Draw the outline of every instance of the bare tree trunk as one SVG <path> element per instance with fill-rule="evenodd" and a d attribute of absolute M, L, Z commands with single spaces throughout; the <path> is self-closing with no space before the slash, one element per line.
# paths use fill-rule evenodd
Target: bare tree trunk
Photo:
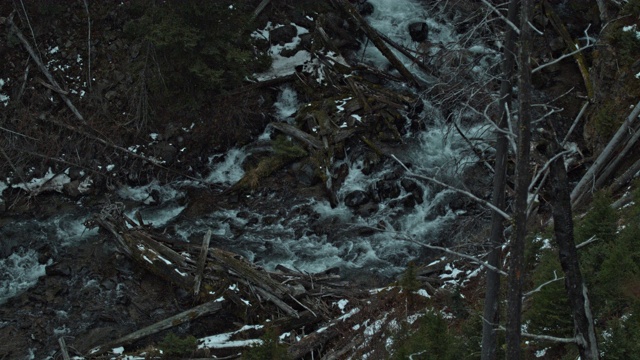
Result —
<path fill-rule="evenodd" d="M 580 271 L 577 249 L 574 242 L 572 209 L 571 205 L 568 180 L 563 158 L 559 157 L 552 162 L 550 167 L 551 179 L 551 193 L 549 197 L 551 201 L 555 236 L 559 251 L 559 257 L 562 268 L 565 274 L 565 285 L 572 311 L 578 348 L 582 360 L 599 360 L 599 355 L 594 327 L 594 322 L 586 289 L 586 285 Z M 558 149 L 549 149 L 546 154 L 550 158 L 554 156 Z M 551 143 L 555 148 L 555 143 Z"/>
<path fill-rule="evenodd" d="M 497 358 L 497 343 L 496 328 L 499 323 L 500 274 L 493 271 L 487 271 L 485 300 L 483 314 L 484 319 L 481 352 L 481 360 L 492 360 Z M 501 87 L 499 107 L 502 114 L 498 123 L 499 129 L 507 129 L 509 120 L 506 107 L 511 108 L 515 54 L 515 30 L 509 27 L 505 39 L 503 70 L 503 78 L 501 82 Z M 493 204 L 500 209 L 505 209 L 506 162 L 508 149 L 508 140 L 505 133 L 501 131 L 495 131 L 497 136 L 492 199 Z M 487 262 L 494 267 L 499 268 L 501 261 L 501 247 L 504 242 L 503 236 L 504 228 L 504 219 L 498 212 L 492 211 L 490 242 L 491 249 L 488 255 Z M 519 0 L 511 0 L 508 12 L 508 18 L 512 23 L 516 23 Z"/>
<path fill-rule="evenodd" d="M 524 265 L 524 245 L 526 233 L 528 198 L 528 189 L 531 175 L 529 166 L 531 129 L 531 71 L 530 56 L 532 40 L 532 28 L 528 25 L 532 16 L 533 0 L 522 0 L 521 11 L 521 20 L 520 47 L 518 56 L 519 72 L 519 110 L 517 155 L 516 162 L 514 236 L 511 240 L 509 264 L 509 273 L 507 297 L 508 303 L 506 329 L 506 359 L 511 360 L 521 360 L 521 323 L 522 293 Z"/>

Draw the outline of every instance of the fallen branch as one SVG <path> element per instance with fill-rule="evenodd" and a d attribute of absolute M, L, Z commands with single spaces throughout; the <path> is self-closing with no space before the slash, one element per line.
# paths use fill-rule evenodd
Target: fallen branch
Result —
<path fill-rule="evenodd" d="M 508 274 L 504 271 L 495 267 L 484 261 L 476 257 L 466 254 L 454 251 L 448 248 L 444 247 L 427 244 L 413 239 L 407 236 L 403 236 L 405 237 L 400 237 L 401 240 L 407 241 L 421 246 L 429 249 L 441 251 L 446 253 L 467 259 L 472 261 L 492 271 L 499 273 L 500 275 L 507 276 Z"/>
<path fill-rule="evenodd" d="M 67 96 L 65 95 L 64 91 L 56 81 L 43 63 L 39 56 L 35 52 L 28 41 L 13 21 L 13 13 L 8 17 L 8 21 L 11 30 L 21 42 L 39 68 L 51 85 L 52 89 L 59 94 L 67 106 L 81 123 L 86 124 L 86 122 L 83 117 Z"/>
<path fill-rule="evenodd" d="M 489 202 L 485 200 L 480 198 L 473 194 L 465 190 L 449 185 L 438 180 L 434 178 L 414 173 L 401 161 L 394 155 L 390 155 L 390 157 L 400 164 L 405 170 L 407 175 L 413 177 L 425 180 L 431 182 L 467 196 L 479 203 L 486 206 L 495 211 L 506 220 L 511 221 L 511 216 L 505 212 Z"/>

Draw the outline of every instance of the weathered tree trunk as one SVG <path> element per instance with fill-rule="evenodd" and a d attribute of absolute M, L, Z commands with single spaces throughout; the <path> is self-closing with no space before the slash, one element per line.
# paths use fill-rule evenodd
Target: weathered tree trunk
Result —
<path fill-rule="evenodd" d="M 550 164 L 551 184 L 551 200 L 555 237 L 559 252 L 560 263 L 565 274 L 565 285 L 572 311 L 580 358 L 586 360 L 598 359 L 599 355 L 594 327 L 593 318 L 586 289 L 586 285 L 580 271 L 578 255 L 574 240 L 573 229 L 573 220 L 569 189 L 569 184 L 563 158 L 559 157 Z M 547 156 L 553 157 L 557 151 L 549 150 Z"/>
<path fill-rule="evenodd" d="M 612 193 L 614 193 L 621 189 L 624 185 L 631 181 L 640 170 L 640 160 L 637 160 L 634 164 L 629 167 L 624 173 L 617 178 L 615 180 L 609 188 Z"/>
<path fill-rule="evenodd" d="M 516 164 L 514 233 L 511 240 L 509 264 L 507 323 L 506 321 L 506 359 L 511 360 L 521 360 L 521 322 L 522 294 L 524 263 L 524 246 L 526 231 L 528 200 L 528 191 L 530 179 L 530 171 L 529 160 L 530 156 L 531 120 L 531 69 L 530 58 L 532 39 L 532 28 L 527 25 L 532 18 L 533 0 L 522 0 L 521 11 L 521 20 L 520 47 L 518 55 L 519 73 L 519 86 L 518 139 Z"/>
<path fill-rule="evenodd" d="M 481 351 L 481 360 L 496 360 L 497 352 L 497 341 L 496 328 L 499 323 L 500 274 L 494 271 L 487 271 L 486 280 L 486 288 L 483 318 L 484 316 Z M 509 119 L 505 107 L 511 107 L 511 101 L 513 84 L 512 80 L 514 71 L 515 55 L 515 29 L 509 28 L 506 35 L 505 42 L 503 68 L 503 78 L 501 82 L 501 87 L 499 107 L 502 114 L 498 122 L 498 128 L 507 129 Z M 497 137 L 492 199 L 492 203 L 499 209 L 505 209 L 506 163 L 508 148 L 508 139 L 503 131 L 495 131 Z M 488 255 L 487 262 L 494 267 L 500 268 L 501 258 L 501 247 L 504 242 L 503 236 L 504 228 L 504 218 L 496 211 L 492 212 L 490 239 L 489 242 L 491 249 Z M 508 18 L 511 22 L 516 23 L 519 0 L 511 0 L 508 12 Z"/>

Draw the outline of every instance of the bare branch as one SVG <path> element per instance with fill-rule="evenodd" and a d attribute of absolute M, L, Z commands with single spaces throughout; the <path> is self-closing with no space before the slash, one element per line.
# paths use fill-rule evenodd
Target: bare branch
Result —
<path fill-rule="evenodd" d="M 531 182 L 529 186 L 529 191 L 530 193 L 535 183 L 537 182 L 541 175 L 543 173 L 548 169 L 551 163 L 560 157 L 561 157 L 565 155 L 571 154 L 575 152 L 575 150 L 569 149 L 571 150 L 566 150 L 555 155 L 546 162 L 545 163 L 540 171 L 536 174 L 534 178 Z"/>
<path fill-rule="evenodd" d="M 429 249 L 441 251 L 449 254 L 467 259 L 472 261 L 492 271 L 499 273 L 500 275 L 507 276 L 506 272 L 491 265 L 485 261 L 471 255 L 466 254 L 454 251 L 448 248 L 444 247 L 427 244 L 416 240 L 407 235 L 404 235 L 399 237 L 400 240 L 404 240 Z"/>
<path fill-rule="evenodd" d="M 465 190 L 449 185 L 438 180 L 434 178 L 414 173 L 401 161 L 394 155 L 391 153 L 390 157 L 400 164 L 405 170 L 407 175 L 413 177 L 425 180 L 436 184 L 465 195 L 469 197 L 475 201 L 488 207 L 495 211 L 507 220 L 511 221 L 511 216 L 506 213 L 489 202 L 485 200 L 480 198 L 473 194 Z"/>
<path fill-rule="evenodd" d="M 12 32 L 16 35 L 38 66 L 41 71 L 45 76 L 49 82 L 56 90 L 65 103 L 80 122 L 86 123 L 83 117 L 67 96 L 63 94 L 61 88 L 43 63 L 39 56 L 38 56 L 20 30 L 15 24 L 13 20 L 13 14 L 8 17 L 8 23 Z"/>
<path fill-rule="evenodd" d="M 488 7 L 498 16 L 509 26 L 513 29 L 514 32 L 519 35 L 520 34 L 520 30 L 513 22 L 508 19 L 496 8 L 486 0 L 482 0 L 483 3 Z"/>
<path fill-rule="evenodd" d="M 579 249 L 583 247 L 599 240 L 596 236 L 597 235 L 594 235 L 587 240 L 577 245 L 576 244 L 576 249 Z"/>
<path fill-rule="evenodd" d="M 543 34 L 544 36 L 544 33 L 536 28 L 529 20 L 527 23 L 531 29 L 535 31 L 537 33 L 542 36 Z"/>
<path fill-rule="evenodd" d="M 562 141 L 561 146 L 565 145 L 569 137 L 577 125 L 577 124 L 583 115 L 585 111 L 589 104 L 589 102 L 585 101 L 580 111 L 576 117 L 570 128 Z"/>
<path fill-rule="evenodd" d="M 547 67 L 557 63 L 565 59 L 566 58 L 574 56 L 574 55 L 594 46 L 594 44 L 589 44 L 583 47 L 580 47 L 573 51 L 567 54 L 565 54 L 556 59 L 544 64 L 539 66 L 532 70 L 532 74 L 537 72 Z"/>
<path fill-rule="evenodd" d="M 543 283 L 536 288 L 524 294 L 523 293 L 523 298 L 525 298 L 537 292 L 540 292 L 542 288 L 554 282 L 565 279 L 565 277 L 557 277 L 557 275 L 555 271 L 554 272 L 554 279 L 552 279 Z"/>

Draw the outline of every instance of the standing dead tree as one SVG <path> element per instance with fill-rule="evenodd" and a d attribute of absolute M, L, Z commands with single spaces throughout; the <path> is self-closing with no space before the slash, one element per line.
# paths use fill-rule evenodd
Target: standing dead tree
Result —
<path fill-rule="evenodd" d="M 503 111 L 498 121 L 496 132 L 496 153 L 493 184 L 492 203 L 502 211 L 505 207 L 506 170 L 509 140 L 504 130 L 508 128 L 509 114 L 508 110 L 511 106 L 511 101 L 513 85 L 513 77 L 515 61 L 515 45 L 516 31 L 510 27 L 506 33 L 503 66 L 503 77 L 501 85 L 499 108 Z M 496 272 L 487 272 L 485 299 L 483 314 L 483 326 L 481 356 L 483 360 L 495 359 L 497 355 L 497 336 L 494 324 L 500 324 L 499 316 L 500 278 Z M 489 242 L 490 247 L 487 262 L 498 269 L 501 263 L 501 247 L 504 242 L 504 218 L 494 211 L 491 218 L 491 230 Z M 511 0 L 508 11 L 508 19 L 512 22 L 517 22 L 518 0 Z"/>

